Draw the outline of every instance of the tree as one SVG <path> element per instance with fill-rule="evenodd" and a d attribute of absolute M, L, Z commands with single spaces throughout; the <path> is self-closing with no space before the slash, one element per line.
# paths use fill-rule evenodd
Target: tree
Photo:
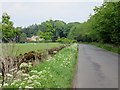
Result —
<path fill-rule="evenodd" d="M 20 42 L 20 35 L 22 34 L 21 27 L 16 27 L 15 29 L 14 27 L 15 38 L 14 38 L 17 43 Z"/>
<path fill-rule="evenodd" d="M 64 25 L 66 24 L 63 21 L 55 20 L 54 22 L 53 20 L 49 20 L 41 23 L 41 25 L 38 26 L 39 30 L 38 32 L 40 32 L 41 35 L 40 35 L 42 38 L 44 38 L 45 40 L 48 40 L 49 39 L 53 41 L 56 41 L 58 37 L 64 37 L 63 30 L 64 30 Z M 41 32 L 40 32 L 41 31 Z M 37 34 L 38 34 L 38 33 Z"/>
<path fill-rule="evenodd" d="M 119 44 L 120 39 L 119 38 L 120 33 L 119 31 L 120 25 L 119 27 L 120 23 L 120 2 L 113 2 L 109 3 L 104 3 L 104 5 L 98 8 L 97 7 L 94 9 L 95 13 L 96 14 L 91 17 L 96 19 L 94 19 L 95 25 L 93 26 L 97 27 L 93 29 L 96 30 L 100 38 L 100 42 L 101 41 L 104 43 L 110 43 Z"/>
<path fill-rule="evenodd" d="M 120 36 L 119 28 L 120 30 L 120 2 L 111 2 L 109 3 L 105 3 L 101 6 L 99 7 L 95 7 L 94 11 L 95 13 L 95 14 L 90 16 L 90 17 L 87 21 L 87 22 L 82 23 L 77 26 L 74 25 L 69 29 L 70 31 L 68 35 L 69 38 L 72 38 L 77 40 L 78 41 L 82 40 L 83 41 L 95 41 L 105 43 L 111 43 L 117 45 L 119 45 L 120 40 L 119 36 Z"/>
<path fill-rule="evenodd" d="M 64 30 L 63 33 L 65 37 L 67 37 L 72 27 L 81 23 L 76 22 L 71 22 L 73 23 L 69 23 L 64 26 Z"/>
<path fill-rule="evenodd" d="M 13 23 L 14 22 L 10 21 L 10 17 L 7 13 L 3 13 L 2 18 L 2 39 L 7 42 L 9 42 L 14 36 L 14 32 Z"/>
<path fill-rule="evenodd" d="M 14 22 L 10 21 L 10 17 L 7 13 L 3 13 L 2 18 L 2 40 L 5 42 L 16 41 L 16 37 L 19 35 L 20 35 L 21 30 L 20 30 L 17 28 L 13 27 L 13 23 Z"/>
<path fill-rule="evenodd" d="M 22 32 L 24 32 L 27 36 L 28 37 L 33 37 L 31 36 L 36 35 L 39 29 L 38 26 L 40 25 L 34 24 L 32 25 L 31 25 L 27 27 L 22 28 Z"/>
<path fill-rule="evenodd" d="M 27 35 L 24 33 L 23 32 L 20 36 L 20 43 L 25 43 L 27 38 Z"/>
<path fill-rule="evenodd" d="M 66 24 L 65 22 L 59 20 L 55 20 L 54 23 L 55 32 L 55 36 L 58 38 L 59 37 L 64 37 L 65 36 L 63 32 L 64 32 L 65 29 L 64 28 Z"/>

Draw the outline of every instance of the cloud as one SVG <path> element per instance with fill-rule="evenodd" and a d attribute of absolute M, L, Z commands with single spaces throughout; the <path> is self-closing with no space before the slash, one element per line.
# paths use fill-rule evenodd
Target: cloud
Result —
<path fill-rule="evenodd" d="M 27 26 L 31 24 L 38 23 L 42 22 L 49 19 L 57 19 L 62 20 L 66 22 L 70 22 L 75 21 L 83 22 L 83 21 L 87 20 L 91 12 L 92 14 L 93 12 L 93 10 L 94 6 L 98 6 L 102 4 L 103 3 L 97 2 L 3 2 L 2 5 L 2 12 L 6 12 L 11 16 L 11 20 L 15 23 L 15 26 Z"/>

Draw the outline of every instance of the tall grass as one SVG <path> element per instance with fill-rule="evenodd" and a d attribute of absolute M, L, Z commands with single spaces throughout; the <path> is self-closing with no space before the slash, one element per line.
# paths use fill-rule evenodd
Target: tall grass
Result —
<path fill-rule="evenodd" d="M 56 47 L 58 47 L 63 44 L 57 43 L 26 43 L 22 44 L 18 43 L 12 44 L 14 43 L 2 43 L 1 45 L 4 52 L 2 53 L 9 55 L 10 56 L 14 55 L 13 54 L 17 56 L 17 55 L 26 53 L 30 51 L 41 51 L 45 49 Z M 10 52 L 14 51 L 13 52 L 13 53 Z"/>

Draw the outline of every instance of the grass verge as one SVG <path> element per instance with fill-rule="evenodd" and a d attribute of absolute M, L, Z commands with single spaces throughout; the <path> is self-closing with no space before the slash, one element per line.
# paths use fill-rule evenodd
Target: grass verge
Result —
<path fill-rule="evenodd" d="M 97 43 L 92 42 L 94 43 L 90 43 L 88 44 L 94 45 L 98 47 L 102 48 L 106 50 L 120 54 L 120 48 L 117 46 L 111 44 L 107 44 Z"/>
<path fill-rule="evenodd" d="M 35 67 L 27 74 L 22 74 L 21 78 L 19 78 L 15 79 L 12 83 L 8 84 L 4 84 L 7 85 L 3 87 L 15 88 L 19 88 L 17 87 L 22 88 L 70 88 L 72 87 L 72 83 L 74 74 L 75 67 L 77 60 L 77 52 L 78 54 L 77 44 L 74 44 L 69 47 L 63 49 L 52 58 L 47 59 L 49 60 L 44 61 L 39 65 Z"/>

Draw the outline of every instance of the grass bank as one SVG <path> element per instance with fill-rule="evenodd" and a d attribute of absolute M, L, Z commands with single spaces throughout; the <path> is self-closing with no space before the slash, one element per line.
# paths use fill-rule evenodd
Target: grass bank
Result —
<path fill-rule="evenodd" d="M 35 67 L 27 74 L 19 74 L 22 75 L 21 78 L 18 78 L 13 81 L 11 82 L 13 83 L 5 84 L 7 86 L 3 86 L 6 87 L 13 88 L 17 87 L 22 88 L 70 88 L 72 87 L 72 83 L 74 74 L 75 67 L 77 60 L 77 52 L 78 54 L 77 48 L 77 44 L 74 44 L 69 47 L 67 47 L 63 49 L 52 58 L 47 59 L 49 60 L 44 61 L 39 65 Z"/>
<path fill-rule="evenodd" d="M 88 44 L 94 45 L 98 47 L 102 48 L 106 50 L 120 54 L 120 48 L 117 46 L 110 44 L 97 43 L 92 42 L 94 43 L 90 43 Z"/>

